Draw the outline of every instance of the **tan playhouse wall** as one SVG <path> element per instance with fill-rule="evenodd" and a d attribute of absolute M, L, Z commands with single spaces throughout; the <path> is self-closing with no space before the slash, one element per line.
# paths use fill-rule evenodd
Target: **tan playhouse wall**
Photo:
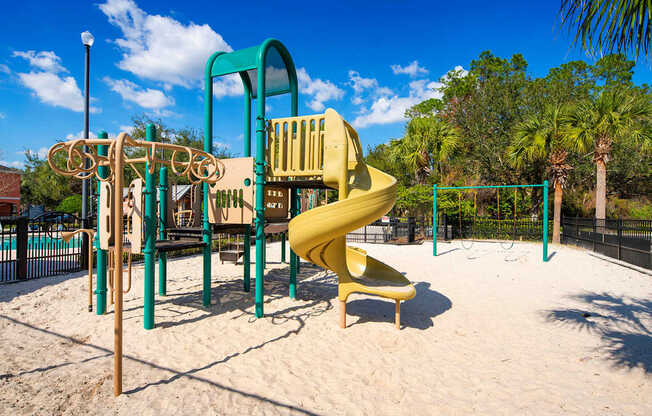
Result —
<path fill-rule="evenodd" d="M 251 156 L 246 158 L 240 158 L 226 159 L 222 160 L 225 171 L 223 178 L 214 185 L 209 187 L 208 206 L 209 222 L 213 224 L 251 224 L 253 219 L 254 207 L 254 160 Z"/>

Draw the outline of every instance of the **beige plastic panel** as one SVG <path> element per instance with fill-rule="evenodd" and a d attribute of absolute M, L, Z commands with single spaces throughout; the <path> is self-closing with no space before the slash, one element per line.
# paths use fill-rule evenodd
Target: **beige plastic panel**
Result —
<path fill-rule="evenodd" d="M 242 158 L 225 159 L 221 160 L 224 165 L 225 172 L 223 178 L 214 185 L 209 187 L 208 206 L 209 222 L 213 224 L 251 224 L 253 219 L 254 207 L 254 182 L 253 178 L 254 168 L 254 159 L 250 157 Z M 247 178 L 249 185 L 245 185 Z"/>
<path fill-rule="evenodd" d="M 138 178 L 131 182 L 128 193 L 128 203 L 129 207 L 126 212 L 127 216 L 127 238 L 131 244 L 131 254 L 142 254 L 143 234 L 143 209 L 144 205 L 143 200 L 143 183 L 142 179 Z"/>
<path fill-rule="evenodd" d="M 113 200 L 112 195 L 113 183 L 105 182 L 100 182 L 100 199 L 98 212 L 99 234 L 100 249 L 107 250 L 113 245 L 113 237 L 112 233 L 113 229 L 113 218 L 112 214 Z"/>
<path fill-rule="evenodd" d="M 267 158 L 271 175 L 275 177 L 293 177 L 318 176 L 322 175 L 324 156 L 324 138 L 326 133 L 325 124 L 325 114 L 274 119 L 268 123 Z"/>
<path fill-rule="evenodd" d="M 265 205 L 265 218 L 283 219 L 288 218 L 289 196 L 288 189 L 284 188 L 269 186 L 265 186 L 265 197 L 264 201 Z"/>

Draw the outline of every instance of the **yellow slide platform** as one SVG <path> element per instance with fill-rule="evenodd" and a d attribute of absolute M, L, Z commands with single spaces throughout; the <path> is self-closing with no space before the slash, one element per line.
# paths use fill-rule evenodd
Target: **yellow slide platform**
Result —
<path fill-rule="evenodd" d="M 338 190 L 338 201 L 330 204 L 309 210 L 292 219 L 289 224 L 289 240 L 292 250 L 304 259 L 336 273 L 339 279 L 338 292 L 340 303 L 340 326 L 346 327 L 346 300 L 351 293 L 363 293 L 396 300 L 396 326 L 400 329 L 400 302 L 413 298 L 416 294 L 414 286 L 400 272 L 368 255 L 363 249 L 346 246 L 346 234 L 377 220 L 391 210 L 396 198 L 397 186 L 395 178 L 363 162 L 361 145 L 356 132 L 335 110 L 329 109 L 322 115 L 295 117 L 271 120 L 269 128 L 268 159 L 272 176 L 299 179 L 321 179 L 328 187 Z"/>

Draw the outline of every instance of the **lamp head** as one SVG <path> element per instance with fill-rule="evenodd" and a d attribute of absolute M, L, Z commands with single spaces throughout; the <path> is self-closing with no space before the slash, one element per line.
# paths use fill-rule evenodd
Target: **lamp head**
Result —
<path fill-rule="evenodd" d="M 81 33 L 81 35 L 82 43 L 86 46 L 90 47 L 92 46 L 94 42 L 94 38 L 92 34 L 88 31 L 85 31 Z"/>
<path fill-rule="evenodd" d="M 75 231 L 64 231 L 66 232 L 61 232 L 61 237 L 64 242 L 67 243 L 69 242 L 75 233 Z"/>

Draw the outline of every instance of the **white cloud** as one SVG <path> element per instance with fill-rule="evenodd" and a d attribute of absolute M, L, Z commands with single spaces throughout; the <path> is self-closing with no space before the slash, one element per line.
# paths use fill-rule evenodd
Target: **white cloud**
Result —
<path fill-rule="evenodd" d="M 4 64 L 0 64 L 0 72 L 3 73 L 10 74 L 11 72 L 10 68 L 6 65 Z"/>
<path fill-rule="evenodd" d="M 349 83 L 353 89 L 356 94 L 361 94 L 364 90 L 376 87 L 378 87 L 378 81 L 374 78 L 365 78 L 360 76 L 359 72 L 352 70 L 348 72 L 350 82 Z"/>
<path fill-rule="evenodd" d="M 23 169 L 24 167 L 24 162 L 22 161 L 10 161 L 0 160 L 0 165 L 19 169 Z"/>
<path fill-rule="evenodd" d="M 78 112 L 84 111 L 84 97 L 74 78 L 70 76 L 60 76 L 58 72 L 69 72 L 60 64 L 61 60 L 54 52 L 45 51 L 37 52 L 31 50 L 26 52 L 15 51 L 12 56 L 21 57 L 27 59 L 32 67 L 38 68 L 38 70 L 27 73 L 19 73 L 17 74 L 22 84 L 31 90 L 39 98 L 41 102 L 51 105 L 66 108 Z M 95 113 L 100 112 L 99 108 L 90 106 L 90 112 Z"/>
<path fill-rule="evenodd" d="M 226 150 L 231 148 L 231 145 L 225 142 L 218 141 L 214 141 L 213 144 L 213 148 L 217 150 L 220 149 Z"/>
<path fill-rule="evenodd" d="M 354 91 L 354 95 L 351 101 L 355 105 L 361 105 L 369 99 L 372 98 L 377 98 L 383 96 L 388 96 L 393 95 L 393 91 L 387 87 L 381 87 L 376 78 L 365 78 L 360 76 L 359 72 L 352 70 L 348 71 L 349 79 L 349 84 Z"/>
<path fill-rule="evenodd" d="M 216 98 L 221 98 L 227 96 L 240 96 L 244 94 L 244 90 L 240 76 L 236 74 L 232 74 L 223 76 L 213 80 L 213 93 Z"/>
<path fill-rule="evenodd" d="M 407 96 L 400 96 L 396 95 L 386 96 L 381 96 L 374 101 L 370 108 L 363 108 L 360 115 L 354 119 L 352 123 L 354 127 L 361 128 L 378 124 L 389 124 L 402 121 L 406 110 L 418 103 L 431 98 L 439 98 L 443 95 L 437 90 L 444 84 L 427 80 L 416 80 L 409 83 L 409 92 Z"/>
<path fill-rule="evenodd" d="M 79 139 L 83 138 L 84 134 L 83 130 L 79 131 L 81 132 L 75 133 L 70 133 L 66 135 L 66 139 L 69 140 Z M 89 132 L 89 138 L 93 139 L 98 137 L 97 136 L 94 132 L 90 131 Z M 43 148 L 39 150 L 39 152 L 43 149 L 45 149 L 46 155 L 48 148 Z M 108 136 L 111 137 L 116 137 L 114 136 Z"/>
<path fill-rule="evenodd" d="M 109 0 L 98 7 L 108 18 L 110 23 L 121 29 L 123 37 L 113 41 L 122 51 L 122 60 L 118 63 L 119 67 L 140 77 L 164 83 L 168 88 L 175 85 L 189 88 L 201 85 L 206 59 L 215 51 L 232 51 L 231 47 L 208 24 L 198 25 L 194 23 L 183 24 L 171 17 L 147 14 L 132 0 Z"/>
<path fill-rule="evenodd" d="M 27 149 L 26 151 L 18 152 L 16 153 L 23 155 L 28 152 L 39 157 L 41 159 L 45 159 L 50 148 L 46 147 L 42 147 L 37 150 Z"/>
<path fill-rule="evenodd" d="M 144 108 L 154 110 L 159 110 L 170 105 L 174 105 L 174 99 L 171 97 L 167 97 L 162 91 L 149 88 L 145 89 L 130 81 L 124 79 L 120 80 L 114 80 L 108 77 L 104 77 L 104 81 L 110 86 L 111 90 L 118 93 L 124 100 L 133 102 Z"/>
<path fill-rule="evenodd" d="M 465 77 L 468 75 L 468 71 L 463 68 L 463 67 L 459 65 L 454 67 L 454 69 L 450 71 L 440 78 L 440 82 L 445 83 L 446 83 L 450 80 L 452 76 Z"/>
<path fill-rule="evenodd" d="M 65 77 L 61 77 L 54 73 L 46 72 L 30 72 L 28 73 L 19 73 L 18 76 L 22 84 L 33 91 L 34 94 L 44 103 L 69 109 L 78 112 L 84 111 L 84 98 L 74 78 L 69 76 Z M 99 112 L 99 109 L 91 106 L 89 110 L 93 113 Z"/>
<path fill-rule="evenodd" d="M 460 76 L 465 76 L 469 73 L 460 66 L 456 66 L 453 70 L 448 72 L 440 78 L 439 82 L 423 79 L 411 81 L 408 85 L 409 88 L 407 96 L 402 96 L 395 94 L 390 90 L 382 91 L 384 87 L 371 88 L 370 94 L 376 97 L 370 107 L 362 107 L 358 115 L 352 122 L 353 126 L 360 128 L 366 127 L 371 125 L 386 124 L 390 124 L 404 120 L 405 111 L 411 107 L 425 100 L 435 98 L 441 98 L 442 94 L 439 90 L 443 87 L 450 78 L 451 72 L 455 72 Z M 360 99 L 358 104 L 362 104 L 364 100 Z M 351 79 L 351 71 L 349 74 Z"/>
<path fill-rule="evenodd" d="M 131 134 L 134 128 L 133 126 L 126 125 L 123 125 L 119 126 L 119 131 L 122 132 L 126 132 L 127 134 Z"/>
<path fill-rule="evenodd" d="M 297 75 L 299 87 L 299 91 L 304 94 L 311 96 L 311 101 L 307 104 L 313 111 L 321 111 L 325 109 L 324 102 L 331 100 L 340 100 L 344 95 L 344 91 L 328 80 L 324 81 L 320 79 L 312 79 L 304 68 L 299 68 L 297 71 Z"/>
<path fill-rule="evenodd" d="M 425 75 L 428 74 L 428 70 L 423 67 L 419 66 L 418 61 L 414 61 L 408 65 L 403 67 L 399 65 L 391 65 L 391 68 L 394 74 L 406 74 L 412 77 L 415 77 L 421 74 Z"/>
<path fill-rule="evenodd" d="M 43 51 L 37 52 L 33 50 L 29 50 L 25 52 L 17 51 L 12 52 L 14 57 L 20 57 L 28 60 L 29 64 L 46 72 L 56 73 L 61 72 L 69 72 L 61 64 L 61 59 L 52 51 Z"/>

